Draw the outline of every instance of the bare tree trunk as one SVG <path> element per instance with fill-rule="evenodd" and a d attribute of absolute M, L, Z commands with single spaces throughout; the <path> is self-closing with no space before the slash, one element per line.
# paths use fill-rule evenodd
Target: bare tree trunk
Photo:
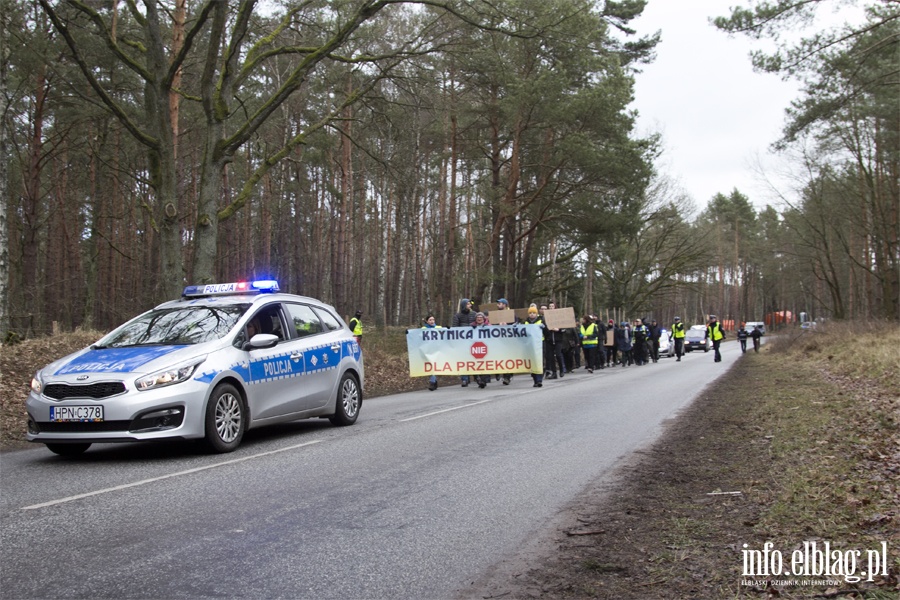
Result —
<path fill-rule="evenodd" d="M 387 261 L 391 251 L 390 240 L 390 216 L 391 212 L 390 203 L 390 192 L 387 188 L 386 182 L 382 179 L 379 188 L 378 228 L 376 229 L 381 248 L 377 258 L 376 277 L 376 325 L 387 325 L 386 305 L 387 269 Z"/>
<path fill-rule="evenodd" d="M 7 0 L 0 0 L 0 345 L 4 341 L 9 328 L 9 244 L 7 214 L 8 197 L 9 193 L 8 176 L 8 166 L 9 154 L 7 150 L 6 126 L 9 101 L 7 90 L 9 48 L 8 43 L 8 34 L 11 11 L 11 3 Z"/>
<path fill-rule="evenodd" d="M 40 314 L 43 306 L 41 288 L 43 278 L 39 272 L 38 257 L 39 234 L 44 218 L 40 207 L 42 201 L 41 178 L 43 162 L 43 132 L 45 101 L 50 87 L 45 77 L 45 68 L 42 64 L 35 73 L 34 98 L 27 172 L 25 178 L 25 193 L 22 212 L 24 220 L 23 243 L 23 272 L 22 291 L 24 303 L 32 316 L 36 313 Z"/>
<path fill-rule="evenodd" d="M 334 305 L 340 312 L 349 310 L 346 294 L 346 269 L 348 257 L 347 248 L 347 233 L 351 212 L 353 190 L 352 151 L 352 110 L 347 106 L 344 115 L 345 119 L 341 133 L 341 171 L 340 188 L 341 192 L 340 207 L 337 217 L 337 237 L 335 248 L 333 279 L 333 287 Z M 352 81 L 348 79 L 347 92 L 348 97 L 352 92 Z"/>
<path fill-rule="evenodd" d="M 180 65 L 174 75 L 169 95 L 170 113 L 173 147 L 173 157 L 177 160 L 178 155 L 179 131 L 179 120 L 181 95 L 177 92 L 181 87 L 182 76 L 183 72 Z M 183 47 L 185 31 L 186 0 L 176 0 L 173 15 L 171 56 L 177 56 Z"/>
<path fill-rule="evenodd" d="M 449 192 L 446 231 L 446 259 L 444 273 L 446 293 L 440 310 L 445 319 L 445 322 L 449 322 L 454 312 L 451 307 L 455 306 L 455 301 L 459 297 L 458 282 L 456 275 L 456 264 L 458 260 L 457 237 L 457 229 L 459 225 L 459 201 L 457 187 L 459 152 L 458 125 L 455 113 L 452 117 L 451 130 L 450 188 Z"/>

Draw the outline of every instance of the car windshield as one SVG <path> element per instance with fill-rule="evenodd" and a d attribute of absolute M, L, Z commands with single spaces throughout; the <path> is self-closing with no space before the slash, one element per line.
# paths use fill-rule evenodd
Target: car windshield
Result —
<path fill-rule="evenodd" d="M 222 338 L 232 329 L 238 320 L 247 310 L 249 304 L 225 306 L 194 306 L 153 310 L 137 317 L 111 333 L 92 347 L 97 348 L 111 348 L 156 345 L 189 345 L 198 344 Z"/>

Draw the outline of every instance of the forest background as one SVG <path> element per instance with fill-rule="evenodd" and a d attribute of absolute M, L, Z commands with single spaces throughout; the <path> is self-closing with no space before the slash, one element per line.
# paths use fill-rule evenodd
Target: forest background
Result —
<path fill-rule="evenodd" d="M 784 194 L 782 206 L 759 209 L 737 188 L 717 194 L 701 209 L 654 169 L 662 140 L 635 135 L 632 101 L 635 71 L 652 58 L 659 34 L 638 39 L 629 24 L 644 8 L 646 1 L 521 0 L 467 1 L 340 0 L 295 2 L 0 0 L 0 329 L 8 340 L 64 329 L 108 329 L 161 301 L 178 296 L 186 284 L 276 277 L 285 291 L 322 298 L 347 316 L 359 309 L 378 326 L 416 323 L 431 311 L 446 324 L 463 296 L 481 304 L 505 296 L 515 308 L 550 299 L 581 312 L 702 322 L 710 312 L 739 322 L 786 310 L 821 319 L 900 318 L 900 68 L 900 1 L 864 1 L 866 18 L 753 55 L 756 68 L 800 79 L 803 92 L 786 113 L 784 135 L 774 146 L 797 173 L 797 194 Z M 777 1 L 736 8 L 715 22 L 725 32 L 774 38 L 841 0 Z"/>

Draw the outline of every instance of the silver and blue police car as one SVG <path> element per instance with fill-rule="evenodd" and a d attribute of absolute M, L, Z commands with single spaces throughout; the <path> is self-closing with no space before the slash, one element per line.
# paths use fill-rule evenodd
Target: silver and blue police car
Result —
<path fill-rule="evenodd" d="M 253 281 L 186 287 L 181 299 L 164 303 L 124 324 L 89 347 L 48 365 L 35 374 L 26 405 L 28 415 L 27 438 L 63 456 L 84 453 L 92 443 L 146 441 L 170 439 L 201 439 L 215 452 L 235 451 L 248 428 L 312 417 L 328 418 L 338 427 L 356 422 L 362 403 L 364 371 L 361 347 L 333 307 L 311 298 L 281 293 L 275 281 Z"/>

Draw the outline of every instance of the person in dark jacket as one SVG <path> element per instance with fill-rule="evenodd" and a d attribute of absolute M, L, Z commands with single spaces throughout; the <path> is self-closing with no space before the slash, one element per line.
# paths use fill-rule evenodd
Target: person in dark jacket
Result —
<path fill-rule="evenodd" d="M 644 324 L 642 319 L 635 319 L 634 326 L 632 333 L 632 350 L 633 360 L 636 365 L 641 366 L 647 364 L 647 345 L 649 341 L 649 328 Z"/>
<path fill-rule="evenodd" d="M 724 330 L 718 321 L 716 315 L 710 315 L 710 320 L 706 329 L 705 337 L 712 340 L 714 352 L 714 362 L 721 362 L 720 343 L 726 338 Z"/>
<path fill-rule="evenodd" d="M 451 324 L 452 327 L 470 327 L 474 325 L 476 320 L 475 313 L 472 309 L 472 304 L 470 300 L 464 297 L 459 304 L 459 312 L 453 316 Z M 461 378 L 461 387 L 467 387 L 469 383 L 469 376 L 464 374 Z"/>
<path fill-rule="evenodd" d="M 509 302 L 505 298 L 501 298 L 497 300 L 498 310 L 509 310 Z M 511 374 L 504 374 L 501 376 L 503 385 L 510 385 L 513 375 Z M 509 323 L 492 323 L 492 325 L 501 325 L 516 324 L 520 322 L 519 318 L 513 315 L 513 320 Z"/>
<path fill-rule="evenodd" d="M 680 362 L 684 351 L 685 328 L 683 322 L 681 322 L 680 317 L 676 316 L 673 323 L 671 333 L 674 344 L 676 358 L 676 362 Z"/>
<path fill-rule="evenodd" d="M 633 364 L 632 347 L 632 335 L 630 325 L 626 322 L 622 322 L 620 326 L 616 331 L 616 347 L 621 356 L 620 364 L 624 367 Z"/>
<path fill-rule="evenodd" d="M 612 344 L 604 344 L 604 348 L 606 351 L 606 366 L 609 367 L 617 365 L 617 344 L 616 340 L 618 339 L 618 326 L 613 319 L 609 319 L 607 326 L 607 339 L 609 338 L 608 334 L 611 330 L 612 334 Z"/>
<path fill-rule="evenodd" d="M 591 313 L 590 317 L 592 322 L 596 323 L 597 329 L 597 333 L 599 342 L 596 348 L 596 357 L 595 368 L 603 369 L 606 367 L 607 359 L 607 349 L 605 345 L 607 328 L 605 323 L 595 315 Z"/>
<path fill-rule="evenodd" d="M 648 327 L 649 333 L 649 345 L 650 357 L 653 363 L 658 363 L 661 329 L 658 324 L 657 320 L 653 319 Z"/>
<path fill-rule="evenodd" d="M 440 328 L 440 326 L 435 324 L 437 323 L 433 314 L 428 314 L 424 322 L 422 329 Z M 438 385 L 438 381 L 436 376 L 433 373 L 429 378 L 428 390 L 433 391 L 437 389 Z"/>
<path fill-rule="evenodd" d="M 475 316 L 476 317 L 475 322 L 472 326 L 476 328 L 488 326 L 487 317 L 483 312 L 477 312 Z M 490 379 L 490 375 L 475 375 L 475 382 L 479 388 L 485 388 Z"/>
<path fill-rule="evenodd" d="M 558 329 L 552 329 L 547 328 L 545 323 L 544 328 L 544 358 L 545 368 L 544 379 L 548 380 L 552 380 L 563 377 L 566 369 L 562 349 L 564 341 L 562 332 Z M 549 305 L 549 310 L 556 310 L 556 305 L 552 301 Z M 548 310 L 548 306 L 541 305 L 541 311 Z M 543 312 L 541 315 L 543 321 Z"/>
<path fill-rule="evenodd" d="M 750 336 L 753 341 L 754 350 L 757 354 L 759 351 L 761 337 L 763 336 L 760 326 L 756 325 L 751 333 L 750 331 Z"/>
<path fill-rule="evenodd" d="M 585 357 L 586 370 L 591 374 L 597 366 L 597 350 L 599 346 L 598 326 L 593 320 L 590 315 L 584 315 L 582 321 L 579 332 L 581 340 L 581 345 L 583 349 Z"/>
<path fill-rule="evenodd" d="M 737 338 L 740 343 L 742 353 L 745 353 L 747 348 L 747 340 L 749 336 L 749 332 L 745 328 L 745 324 L 742 324 L 737 332 Z"/>

